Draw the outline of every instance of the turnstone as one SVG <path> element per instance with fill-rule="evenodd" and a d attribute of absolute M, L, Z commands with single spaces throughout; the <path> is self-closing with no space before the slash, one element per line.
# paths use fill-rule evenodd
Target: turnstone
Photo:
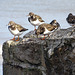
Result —
<path fill-rule="evenodd" d="M 70 25 L 71 26 L 75 26 L 75 17 L 74 14 L 73 16 L 71 12 L 66 19 L 67 21 Z"/>
<path fill-rule="evenodd" d="M 46 39 L 45 38 L 45 35 L 48 35 L 48 37 L 50 33 L 54 32 L 57 28 L 58 27 L 50 24 L 43 23 L 45 24 L 41 24 L 36 31 L 35 34 L 37 34 L 37 36 L 40 34 L 44 34 L 44 38 L 42 40 Z"/>
<path fill-rule="evenodd" d="M 15 41 L 19 41 L 19 36 L 25 31 L 29 29 L 24 28 L 20 25 L 15 23 L 16 22 L 10 21 L 8 24 L 8 28 L 10 32 L 14 35 L 14 38 L 11 40 L 15 40 L 15 36 L 18 36 L 18 39 Z"/>
<path fill-rule="evenodd" d="M 42 18 L 39 16 L 31 12 L 28 14 L 29 18 L 28 16 L 28 20 L 35 28 L 36 31 L 36 26 L 38 26 L 44 23 L 44 19 L 43 21 Z"/>
<path fill-rule="evenodd" d="M 52 20 L 50 24 L 54 26 L 57 26 L 56 29 L 60 29 L 60 24 L 55 20 L 53 20 L 53 22 Z"/>

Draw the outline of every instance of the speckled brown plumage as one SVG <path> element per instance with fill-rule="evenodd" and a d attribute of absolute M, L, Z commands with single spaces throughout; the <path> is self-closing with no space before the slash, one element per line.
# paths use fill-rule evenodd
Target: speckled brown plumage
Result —
<path fill-rule="evenodd" d="M 14 35 L 14 38 L 11 40 L 15 40 L 15 36 L 18 36 L 18 39 L 15 41 L 19 41 L 19 37 L 23 32 L 24 31 L 29 30 L 25 28 L 24 29 L 21 25 L 14 23 L 16 22 L 10 21 L 8 24 L 8 28 L 10 32 Z"/>
<path fill-rule="evenodd" d="M 56 29 L 60 29 L 61 28 L 59 23 L 55 20 L 52 20 L 50 23 L 51 25 L 56 26 Z"/>
<path fill-rule="evenodd" d="M 41 24 L 36 31 L 36 34 L 39 34 L 37 35 L 42 34 L 45 32 L 45 28 L 49 31 L 51 31 L 55 29 L 56 28 L 58 27 L 56 26 L 52 26 L 54 25 L 43 23 L 45 24 Z"/>
<path fill-rule="evenodd" d="M 28 20 L 35 28 L 36 31 L 36 26 L 38 26 L 44 23 L 44 19 L 43 21 L 42 19 L 39 15 L 33 14 L 35 13 L 30 12 L 28 16 Z"/>
<path fill-rule="evenodd" d="M 68 23 L 72 26 L 75 26 L 75 14 L 74 16 L 71 12 L 66 19 Z"/>
<path fill-rule="evenodd" d="M 10 21 L 8 25 L 11 25 L 9 27 L 13 30 L 17 29 L 16 28 L 20 31 L 24 31 L 29 30 L 25 28 L 20 25 L 15 23 L 16 22 Z"/>
<path fill-rule="evenodd" d="M 44 20 L 42 20 L 42 18 L 38 15 L 35 14 L 31 12 L 30 11 L 29 16 L 32 16 L 28 19 L 32 19 L 32 21 L 35 21 L 37 18 L 40 22 L 44 22 Z"/>

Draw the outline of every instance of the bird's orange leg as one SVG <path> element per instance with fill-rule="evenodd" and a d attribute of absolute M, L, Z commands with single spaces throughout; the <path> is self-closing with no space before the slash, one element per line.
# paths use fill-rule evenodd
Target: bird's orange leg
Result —
<path fill-rule="evenodd" d="M 15 35 L 13 39 L 10 40 L 15 40 Z"/>
<path fill-rule="evenodd" d="M 49 35 L 48 33 L 48 37 L 51 37 Z"/>
<path fill-rule="evenodd" d="M 35 25 L 34 31 L 36 31 L 36 27 Z"/>
<path fill-rule="evenodd" d="M 18 38 L 16 41 L 19 41 L 19 35 Z"/>

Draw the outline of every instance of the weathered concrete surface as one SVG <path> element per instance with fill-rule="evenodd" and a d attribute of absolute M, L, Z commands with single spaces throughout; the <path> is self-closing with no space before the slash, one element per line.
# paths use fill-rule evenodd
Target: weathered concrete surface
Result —
<path fill-rule="evenodd" d="M 75 75 L 75 28 L 73 27 L 66 29 L 62 29 L 58 31 L 57 31 L 50 35 L 50 37 L 48 37 L 44 40 L 42 40 L 40 39 L 41 35 L 40 34 L 38 39 L 37 37 L 33 31 L 32 31 L 25 35 L 23 39 L 22 38 L 19 42 L 11 41 L 12 40 L 6 41 L 3 45 L 3 75 Z"/>
<path fill-rule="evenodd" d="M 43 52 L 41 48 L 41 44 L 39 43 L 37 42 L 39 41 L 34 40 L 22 41 L 22 40 L 18 42 L 12 41 L 8 41 L 3 44 L 3 59 L 4 59 L 3 63 L 4 69 L 3 67 L 4 73 L 4 75 L 46 75 L 45 72 L 46 71 L 44 58 L 43 58 L 42 54 L 43 56 Z M 10 69 L 8 69 L 9 66 Z M 15 68 L 16 71 L 14 71 Z"/>

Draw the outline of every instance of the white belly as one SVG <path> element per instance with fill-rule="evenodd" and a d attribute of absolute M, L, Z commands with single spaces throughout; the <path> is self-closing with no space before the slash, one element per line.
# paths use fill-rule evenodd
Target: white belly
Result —
<path fill-rule="evenodd" d="M 31 24 L 35 26 L 38 26 L 44 23 L 45 22 L 41 22 L 37 19 L 36 21 L 31 21 L 30 19 Z"/>
<path fill-rule="evenodd" d="M 49 31 L 49 30 L 45 28 L 45 32 L 42 34 L 49 34 L 55 31 L 55 29 L 51 31 Z"/>
<path fill-rule="evenodd" d="M 18 29 L 14 30 L 11 30 L 9 27 L 9 30 L 13 35 L 18 36 L 22 34 L 24 32 L 19 32 Z"/>
<path fill-rule="evenodd" d="M 45 32 L 42 34 L 49 34 L 51 32 L 49 31 L 45 28 Z"/>

